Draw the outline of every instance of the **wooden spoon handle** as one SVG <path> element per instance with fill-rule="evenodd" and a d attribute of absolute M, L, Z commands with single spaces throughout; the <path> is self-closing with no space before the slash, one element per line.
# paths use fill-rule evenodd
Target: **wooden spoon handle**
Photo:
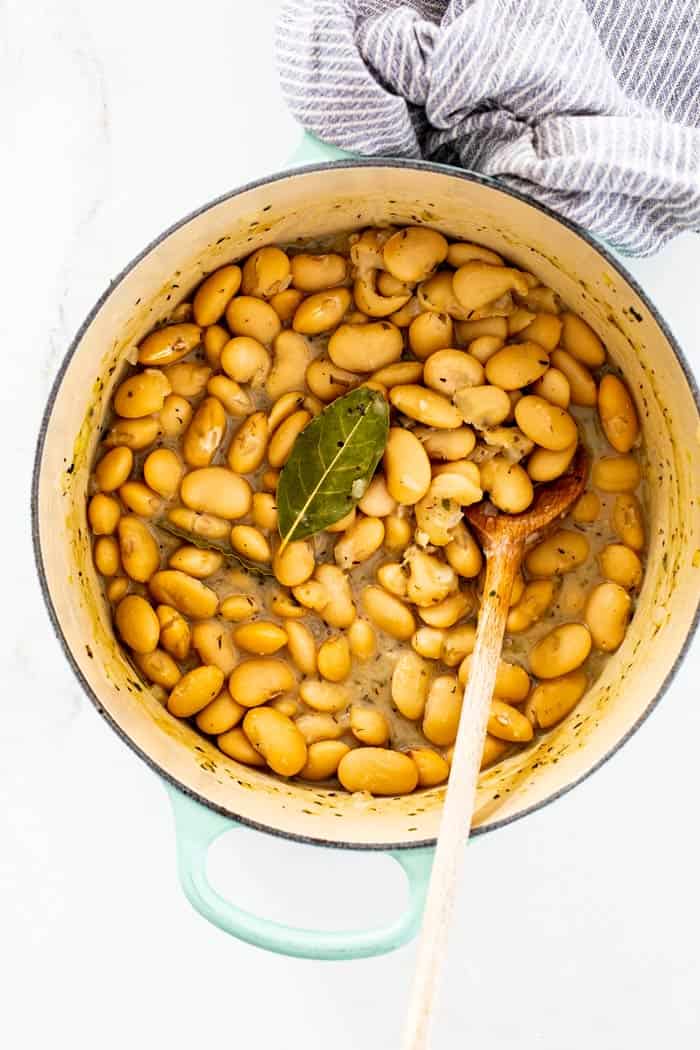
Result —
<path fill-rule="evenodd" d="M 469 680 L 465 691 L 461 716 L 444 806 L 418 948 L 417 962 L 402 1043 L 403 1050 L 428 1050 L 432 1010 L 442 962 L 445 954 L 459 871 L 474 809 L 476 789 L 492 697 L 501 651 L 512 587 L 521 559 L 523 544 L 520 539 L 505 539 L 487 552 L 487 569 Z"/>

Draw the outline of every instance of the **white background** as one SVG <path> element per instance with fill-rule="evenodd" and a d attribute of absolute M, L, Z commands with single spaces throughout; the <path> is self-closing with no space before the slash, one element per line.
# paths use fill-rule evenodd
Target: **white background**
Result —
<path fill-rule="evenodd" d="M 36 584 L 29 542 L 28 491 L 34 439 L 48 389 L 73 332 L 112 276 L 154 235 L 195 206 L 243 181 L 283 166 L 299 136 L 278 90 L 270 43 L 276 3 L 204 0 L 188 5 L 149 0 L 8 0 L 1 6 L 0 57 L 3 303 L 0 318 L 3 533 L 0 592 L 3 650 L 0 706 L 0 1041 L 11 1050 L 47 1046 L 188 1048 L 216 1043 L 297 1050 L 396 1050 L 414 955 L 411 946 L 385 958 L 342 964 L 286 960 L 237 943 L 191 912 L 176 882 L 170 807 L 161 783 L 101 721 L 72 678 L 48 625 Z M 622 753 L 576 791 L 543 812 L 472 845 L 454 929 L 435 1049 L 620 1050 L 664 1046 L 687 1050 L 700 1044 L 698 781 L 700 738 L 700 648 L 696 645 L 662 705 Z M 382 917 L 401 904 L 401 874 L 387 858 L 323 852 L 240 830 L 220 843 L 211 861 L 216 884 L 238 901 L 291 923 L 356 925 Z M 697 238 L 685 236 L 657 257 L 631 265 L 693 359 L 700 322 Z"/>

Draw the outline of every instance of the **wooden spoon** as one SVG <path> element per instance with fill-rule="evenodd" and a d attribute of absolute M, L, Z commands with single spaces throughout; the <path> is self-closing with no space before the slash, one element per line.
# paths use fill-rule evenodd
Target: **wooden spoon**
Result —
<path fill-rule="evenodd" d="M 545 529 L 568 510 L 584 489 L 587 470 L 587 452 L 580 446 L 569 474 L 537 489 L 534 502 L 528 511 L 517 515 L 501 514 L 485 502 L 468 507 L 464 513 L 479 536 L 486 559 L 486 574 L 475 642 L 440 827 L 418 949 L 418 957 L 402 1046 L 404 1050 L 427 1050 L 433 1004 L 442 962 L 444 958 L 460 863 L 464 852 L 465 831 L 469 834 L 475 802 L 476 789 L 490 708 L 509 607 L 510 594 L 528 538 Z"/>

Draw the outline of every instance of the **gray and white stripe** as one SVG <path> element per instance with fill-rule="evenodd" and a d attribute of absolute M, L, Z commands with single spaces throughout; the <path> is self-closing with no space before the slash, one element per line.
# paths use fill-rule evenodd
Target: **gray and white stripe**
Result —
<path fill-rule="evenodd" d="M 700 230 L 700 5 L 694 0 L 464 0 L 284 0 L 277 28 L 277 59 L 283 91 L 296 118 L 319 138 L 356 153 L 440 160 L 494 176 L 577 221 L 625 252 L 642 255 L 651 253 L 682 230 Z"/>

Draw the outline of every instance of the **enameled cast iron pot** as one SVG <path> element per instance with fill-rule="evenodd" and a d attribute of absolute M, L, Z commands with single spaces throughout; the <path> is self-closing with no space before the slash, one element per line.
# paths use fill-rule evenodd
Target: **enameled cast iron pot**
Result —
<path fill-rule="evenodd" d="M 492 768 L 480 778 L 475 832 L 491 831 L 557 798 L 601 765 L 635 731 L 665 691 L 697 625 L 700 572 L 700 424 L 698 391 L 681 351 L 651 303 L 615 259 L 582 230 L 492 180 L 433 164 L 384 160 L 354 160 L 307 137 L 297 160 L 318 162 L 243 187 L 203 207 L 164 233 L 125 269 L 92 310 L 68 352 L 50 396 L 38 442 L 33 491 L 33 529 L 39 575 L 54 628 L 85 691 L 110 725 L 167 782 L 175 809 L 179 875 L 188 898 L 205 917 L 236 936 L 277 952 L 319 958 L 352 958 L 388 951 L 409 939 L 418 927 L 445 787 L 400 798 L 375 799 L 363 806 L 344 793 L 284 782 L 231 760 L 164 709 L 137 680 L 117 645 L 93 565 L 85 509 L 86 486 L 103 415 L 133 347 L 208 272 L 263 245 L 382 223 L 428 224 L 454 237 L 482 242 L 549 284 L 598 331 L 633 389 L 643 427 L 647 459 L 649 531 L 648 567 L 635 616 L 622 646 L 572 715 L 533 746 Z M 407 913 L 384 928 L 359 932 L 320 932 L 288 928 L 241 911 L 218 895 L 205 878 L 209 843 L 237 822 L 308 844 L 389 851 L 408 875 L 410 893 Z"/>

